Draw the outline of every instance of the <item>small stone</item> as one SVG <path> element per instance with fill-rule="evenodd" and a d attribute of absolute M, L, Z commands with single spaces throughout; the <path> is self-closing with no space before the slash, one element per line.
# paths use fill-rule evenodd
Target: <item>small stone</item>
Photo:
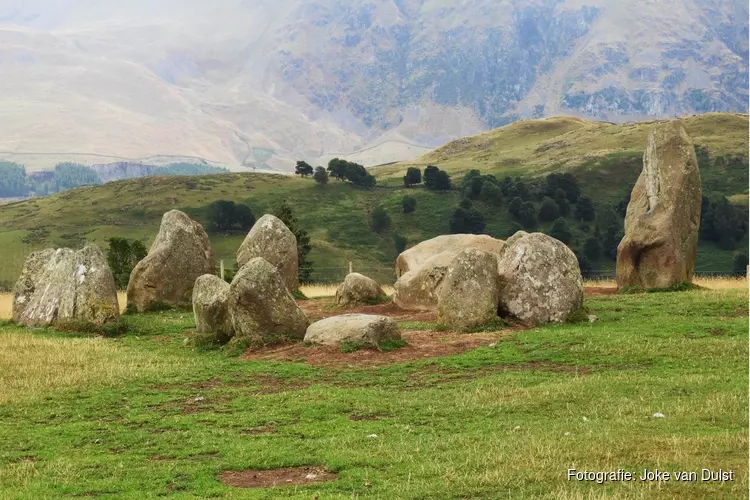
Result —
<path fill-rule="evenodd" d="M 377 434 L 371 434 L 366 436 L 367 438 L 374 439 L 378 437 Z"/>
<path fill-rule="evenodd" d="M 665 418 L 665 415 L 662 413 L 656 412 L 658 413 L 654 413 L 652 417 L 655 418 Z"/>
<path fill-rule="evenodd" d="M 599 321 L 599 320 L 598 316 L 594 315 L 588 315 L 588 319 L 590 323 L 593 323 Z"/>

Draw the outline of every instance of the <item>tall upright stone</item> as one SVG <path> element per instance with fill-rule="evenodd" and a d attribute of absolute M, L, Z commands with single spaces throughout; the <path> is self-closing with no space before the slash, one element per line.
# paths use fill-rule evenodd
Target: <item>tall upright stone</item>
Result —
<path fill-rule="evenodd" d="M 258 220 L 248 234 L 238 250 L 236 258 L 237 263 L 241 267 L 251 260 L 258 257 L 262 258 L 273 265 L 280 273 L 288 290 L 293 293 L 299 287 L 298 274 L 299 263 L 298 258 L 298 251 L 296 238 L 289 228 L 278 218 L 270 214 L 266 214 Z"/>
<path fill-rule="evenodd" d="M 632 192 L 625 220 L 625 235 L 618 247 L 616 274 L 618 289 L 634 286 L 646 288 L 664 288 L 692 281 L 699 235 L 702 193 L 700 173 L 692 141 L 679 120 L 673 120 L 656 128 L 650 135 L 644 157 L 644 166 Z"/>
<path fill-rule="evenodd" d="M 163 215 L 159 232 L 146 257 L 136 265 L 131 274 L 127 290 L 128 305 L 140 312 L 146 311 L 156 304 L 165 304 L 171 306 L 190 303 L 195 282 L 198 277 L 215 272 L 214 258 L 209 239 L 203 227 L 181 211 L 173 210 Z"/>

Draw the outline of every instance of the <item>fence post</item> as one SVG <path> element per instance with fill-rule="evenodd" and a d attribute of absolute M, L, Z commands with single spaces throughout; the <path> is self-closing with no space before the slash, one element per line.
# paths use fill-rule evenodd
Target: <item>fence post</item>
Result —
<path fill-rule="evenodd" d="M 349 273 L 350 275 L 353 271 L 353 264 L 350 260 L 349 262 Z"/>
<path fill-rule="evenodd" d="M 225 278 L 225 271 L 223 258 L 220 262 L 220 276 L 223 281 Z"/>

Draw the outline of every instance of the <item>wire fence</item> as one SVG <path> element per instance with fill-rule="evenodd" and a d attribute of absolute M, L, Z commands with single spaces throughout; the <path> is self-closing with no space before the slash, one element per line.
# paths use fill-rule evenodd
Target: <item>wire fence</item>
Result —
<path fill-rule="evenodd" d="M 356 272 L 368 276 L 382 285 L 389 285 L 394 283 L 397 278 L 394 266 L 373 266 L 369 263 L 360 263 L 356 261 L 342 261 L 340 265 L 319 267 L 314 265 L 312 271 L 304 282 L 306 284 L 340 284 L 350 272 Z M 31 252 L 43 249 L 30 246 L 25 247 L 11 251 L 0 249 L 0 291 L 10 291 L 19 277 L 26 259 Z M 614 267 L 605 269 L 587 270 L 582 273 L 585 279 L 593 281 L 605 281 L 614 280 L 616 276 Z M 702 269 L 694 271 L 695 277 L 746 276 L 748 272 L 734 272 L 729 269 L 719 270 L 709 270 Z M 220 274 L 222 260 L 227 274 L 234 272 L 234 258 L 217 260 L 217 274 Z"/>

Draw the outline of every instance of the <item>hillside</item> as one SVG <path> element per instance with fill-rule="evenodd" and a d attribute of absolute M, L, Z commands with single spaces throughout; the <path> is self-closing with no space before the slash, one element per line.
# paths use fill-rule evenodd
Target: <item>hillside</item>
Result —
<path fill-rule="evenodd" d="M 480 0 L 447 2 L 440 0 L 355 0 L 217 1 L 11 0 L 0 2 L 0 97 L 0 159 L 24 164 L 31 172 L 65 160 L 87 164 L 114 161 L 147 162 L 206 161 L 240 171 L 250 166 L 288 171 L 296 158 L 311 162 L 339 155 L 374 165 L 413 157 L 453 139 L 477 133 L 520 119 L 564 114 L 620 122 L 717 111 L 747 112 L 748 64 L 748 4 L 723 0 Z"/>
<path fill-rule="evenodd" d="M 544 181 L 546 172 L 573 171 L 583 194 L 593 198 L 598 214 L 622 201 L 633 186 L 641 168 L 641 157 L 651 123 L 616 125 L 563 118 L 524 121 L 485 134 L 452 142 L 414 162 L 374 168 L 379 185 L 370 191 L 334 180 L 322 187 L 311 180 L 279 175 L 253 174 L 228 174 L 192 177 L 155 177 L 127 180 L 72 190 L 51 197 L 34 199 L 0 206 L 0 245 L 4 252 L 0 262 L 0 281 L 14 281 L 28 251 L 47 246 L 77 246 L 88 240 L 104 245 L 108 237 L 119 236 L 141 239 L 149 245 L 156 233 L 162 213 L 173 208 L 184 210 L 205 224 L 207 204 L 222 199 L 248 204 L 258 217 L 285 199 L 292 207 L 302 227 L 310 232 L 313 244 L 314 280 L 341 280 L 351 260 L 356 268 L 386 281 L 392 279 L 392 263 L 396 253 L 393 241 L 394 232 L 405 236 L 410 244 L 448 232 L 450 217 L 460 199 L 460 176 L 474 168 L 500 177 L 519 175 L 530 188 Z M 686 124 L 701 154 L 699 156 L 705 196 L 714 198 L 726 196 L 742 210 L 747 210 L 748 162 L 748 116 L 711 114 L 686 119 Z M 447 192 L 430 191 L 421 186 L 407 189 L 400 180 L 409 165 L 422 166 L 433 163 L 452 173 L 454 189 Z M 508 213 L 508 198 L 496 205 L 477 200 L 473 205 L 484 215 L 487 233 L 504 239 L 515 223 Z M 731 272 L 736 249 L 718 249 L 714 243 L 700 241 L 697 269 L 701 271 Z M 231 263 L 244 233 L 210 235 L 217 257 Z M 594 234 L 596 223 L 581 224 L 570 215 L 567 220 L 573 234 L 572 247 L 580 249 L 585 239 Z M 385 207 L 391 219 L 391 227 L 380 235 L 370 230 L 370 212 L 379 204 Z M 400 202 L 406 194 L 417 198 L 416 212 L 405 215 Z M 613 261 L 603 258 L 593 264 L 594 270 L 612 270 Z M 747 234 L 734 248 L 747 247 Z M 549 231 L 550 224 L 542 223 L 538 230 Z M 532 199 L 538 209 L 539 199 Z"/>

